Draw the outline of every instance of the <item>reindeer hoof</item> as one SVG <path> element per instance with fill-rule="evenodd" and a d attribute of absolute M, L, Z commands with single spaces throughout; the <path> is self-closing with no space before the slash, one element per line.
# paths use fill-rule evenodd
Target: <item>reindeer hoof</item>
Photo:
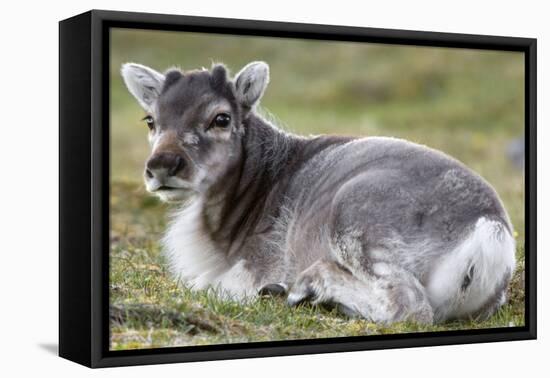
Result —
<path fill-rule="evenodd" d="M 280 283 L 276 283 L 274 284 L 268 284 L 261 288 L 258 293 L 261 296 L 269 296 L 273 297 L 278 296 L 284 296 L 286 293 L 288 289 L 285 284 Z"/>

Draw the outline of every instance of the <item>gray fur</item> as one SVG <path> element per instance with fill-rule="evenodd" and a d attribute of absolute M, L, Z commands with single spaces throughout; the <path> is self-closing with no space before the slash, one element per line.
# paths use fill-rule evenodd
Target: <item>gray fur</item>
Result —
<path fill-rule="evenodd" d="M 143 107 L 155 117 L 156 125 L 152 132 L 153 152 L 150 161 L 172 161 L 175 153 L 185 161 L 169 181 L 171 189 L 162 192 L 154 190 L 161 198 L 181 203 L 174 222 L 167 232 L 166 249 L 172 263 L 193 250 L 195 261 L 202 257 L 213 266 L 196 272 L 184 263 L 173 272 L 197 287 L 217 286 L 232 293 L 268 292 L 274 288 L 289 288 L 288 302 L 292 305 L 305 301 L 334 304 L 349 315 L 358 315 L 377 322 L 412 320 L 427 323 L 461 317 L 492 314 L 504 302 L 504 295 L 513 267 L 510 255 L 512 226 L 496 193 L 487 182 L 458 161 L 430 148 L 402 140 L 382 137 L 357 138 L 330 136 L 305 138 L 283 132 L 259 116 L 254 109 L 269 80 L 267 65 L 261 61 L 248 64 L 232 81 L 221 64 L 210 71 L 168 71 L 159 98 Z M 448 296 L 433 283 L 438 269 L 449 269 L 456 282 L 441 282 L 442 287 L 449 287 Z M 218 113 L 229 114 L 232 120 L 227 128 L 212 127 L 212 121 Z M 198 206 L 200 214 L 190 217 L 188 206 Z M 180 227 L 191 227 L 197 235 L 187 235 Z M 187 247 L 182 239 L 201 240 Z"/>

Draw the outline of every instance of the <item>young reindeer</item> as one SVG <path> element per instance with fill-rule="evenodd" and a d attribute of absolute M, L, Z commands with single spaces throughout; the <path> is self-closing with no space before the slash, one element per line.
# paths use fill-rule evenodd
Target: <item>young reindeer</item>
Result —
<path fill-rule="evenodd" d="M 174 276 L 193 289 L 215 288 L 238 300 L 265 293 L 287 295 L 287 302 L 292 306 L 305 302 L 335 306 L 346 314 L 386 323 L 407 320 L 428 323 L 464 318 L 484 319 L 491 315 L 504 303 L 506 290 L 515 265 L 512 225 L 496 193 L 488 183 L 461 163 L 438 151 L 402 140 L 382 137 L 355 138 L 334 136 L 300 137 L 283 132 L 262 118 L 255 110 L 269 81 L 268 64 L 252 61 L 230 80 L 224 65 L 216 65 L 210 70 L 182 72 L 174 69 L 162 74 L 142 65 L 131 63 L 123 64 L 122 75 L 129 90 L 145 110 L 152 152 L 146 164 L 144 177 L 147 189 L 165 201 L 179 203 L 175 216 L 164 237 L 164 249 Z"/>

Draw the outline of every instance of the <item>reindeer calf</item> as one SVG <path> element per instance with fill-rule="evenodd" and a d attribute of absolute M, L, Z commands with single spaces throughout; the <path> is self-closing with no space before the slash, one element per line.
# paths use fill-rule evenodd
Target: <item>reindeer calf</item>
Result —
<path fill-rule="evenodd" d="M 174 275 L 194 289 L 213 287 L 237 299 L 268 292 L 286 295 L 290 306 L 305 302 L 334 305 L 346 314 L 386 323 L 407 320 L 429 323 L 461 318 L 487 318 L 501 306 L 515 265 L 512 225 L 496 193 L 486 181 L 459 162 L 438 151 L 402 140 L 382 137 L 355 138 L 334 136 L 300 137 L 281 131 L 257 114 L 255 109 L 269 81 L 268 66 L 262 62 L 252 62 L 231 79 L 223 65 L 216 65 L 210 70 L 184 72 L 172 70 L 162 74 L 142 65 L 130 63 L 123 65 L 122 74 L 128 88 L 145 110 L 152 153 L 147 161 L 144 176 L 147 189 L 166 201 L 178 203 L 175 217 L 164 237 L 164 249 Z"/>

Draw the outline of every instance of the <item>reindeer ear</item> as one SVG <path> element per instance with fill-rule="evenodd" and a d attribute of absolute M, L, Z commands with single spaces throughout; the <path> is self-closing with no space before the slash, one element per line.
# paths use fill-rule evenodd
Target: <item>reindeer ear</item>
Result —
<path fill-rule="evenodd" d="M 265 62 L 257 61 L 256 62 L 252 62 L 245 66 L 235 77 L 235 85 L 238 98 L 244 106 L 251 108 L 260 100 L 266 88 L 269 81 L 269 67 Z"/>
<path fill-rule="evenodd" d="M 130 93 L 136 98 L 139 103 L 146 111 L 152 111 L 152 106 L 157 99 L 161 92 L 165 78 L 164 75 L 148 67 L 134 63 L 127 63 L 122 66 L 121 71 L 124 81 Z"/>

